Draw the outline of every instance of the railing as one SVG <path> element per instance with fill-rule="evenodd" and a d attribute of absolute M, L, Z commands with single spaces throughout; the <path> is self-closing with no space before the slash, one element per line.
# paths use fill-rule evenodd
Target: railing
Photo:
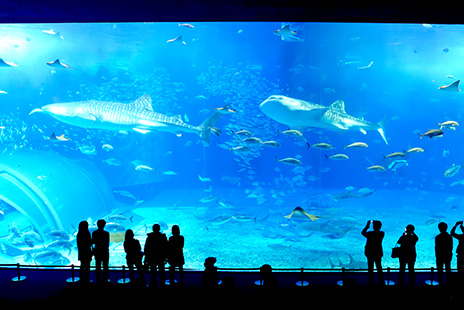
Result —
<path fill-rule="evenodd" d="M 80 266 L 70 265 L 66 266 L 60 265 L 22 265 L 18 263 L 16 264 L 0 264 L 0 270 L 7 269 L 16 269 L 17 275 L 11 280 L 14 282 L 23 282 L 27 277 L 21 274 L 21 270 L 47 270 L 51 271 L 64 270 L 71 270 L 71 277 L 65 280 L 69 283 L 74 283 L 79 281 L 79 278 L 75 276 L 76 268 L 80 269 Z M 300 280 L 295 284 L 299 286 L 306 286 L 310 284 L 304 279 L 308 272 L 313 272 L 317 273 L 321 272 L 334 273 L 341 273 L 341 280 L 336 283 L 341 286 L 345 280 L 348 273 L 366 273 L 369 269 L 348 269 L 344 267 L 338 268 L 305 268 L 273 268 L 273 272 L 300 272 Z M 436 272 L 435 266 L 430 268 L 415 268 L 414 271 L 421 271 L 430 272 L 430 280 L 424 281 L 428 285 L 436 285 L 439 283 L 433 279 Z M 127 266 L 123 265 L 124 266 L 110 266 L 108 270 L 116 271 L 121 270 L 122 274 L 122 278 L 117 282 L 123 284 L 131 282 L 126 276 L 126 272 Z M 218 272 L 259 272 L 261 268 L 218 268 Z M 384 267 L 386 278 L 385 285 L 392 285 L 396 284 L 391 280 L 391 271 L 399 271 L 399 268 Z M 184 271 L 201 271 L 203 270 L 184 268 Z M 260 279 L 254 283 L 260 285 L 264 282 Z M 452 269 L 452 273 L 458 270 L 456 269 Z M 91 266 L 91 269 L 95 269 L 95 266 Z"/>

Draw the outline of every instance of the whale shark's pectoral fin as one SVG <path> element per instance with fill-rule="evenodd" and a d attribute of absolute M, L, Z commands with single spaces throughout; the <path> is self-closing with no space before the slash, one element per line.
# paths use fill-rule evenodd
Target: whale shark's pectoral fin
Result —
<path fill-rule="evenodd" d="M 146 134 L 147 133 L 151 131 L 147 129 L 142 129 L 138 128 L 134 127 L 136 128 L 133 128 L 133 130 L 143 134 Z"/>
<path fill-rule="evenodd" d="M 92 114 L 89 114 L 85 115 L 80 115 L 79 117 L 84 119 L 92 121 L 96 121 L 97 119 L 98 118 L 94 115 Z"/>
<path fill-rule="evenodd" d="M 313 108 L 309 111 L 314 119 L 318 119 L 322 118 L 325 113 L 329 110 L 329 107 L 322 107 L 320 108 Z"/>
<path fill-rule="evenodd" d="M 343 125 L 338 123 L 334 123 L 333 125 L 339 129 L 343 130 L 345 131 L 349 129 L 348 127 L 344 126 Z"/>
<path fill-rule="evenodd" d="M 30 115 L 37 112 L 42 112 L 44 111 L 40 108 L 35 108 L 37 109 L 33 109 L 29 114 Z"/>

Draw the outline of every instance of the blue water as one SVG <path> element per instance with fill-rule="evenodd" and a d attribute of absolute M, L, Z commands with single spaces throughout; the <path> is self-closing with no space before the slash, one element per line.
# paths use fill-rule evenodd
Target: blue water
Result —
<path fill-rule="evenodd" d="M 275 267 L 311 267 L 330 268 L 334 266 L 363 267 L 365 263 L 363 252 L 364 240 L 360 233 L 367 220 L 374 218 L 383 221 L 386 234 L 384 246 L 386 264 L 394 267 L 397 262 L 389 258 L 389 253 L 407 224 L 413 223 L 419 236 L 417 266 L 429 267 L 434 264 L 433 241 L 439 221 L 445 221 L 451 226 L 462 217 L 461 172 L 448 179 L 442 176 L 447 168 L 463 163 L 460 125 L 434 140 L 417 135 L 437 127 L 438 122 L 462 120 L 462 94 L 437 89 L 458 80 L 462 71 L 464 50 L 460 43 L 464 28 L 454 25 L 292 23 L 297 39 L 283 39 L 273 33 L 285 23 L 218 23 L 193 23 L 194 28 L 180 26 L 176 23 L 58 24 L 1 25 L 0 58 L 18 66 L 0 68 L 0 120 L 3 154 L 12 157 L 21 150 L 52 152 L 72 161 L 89 161 L 105 179 L 115 200 L 114 209 L 100 217 L 122 213 L 133 220 L 120 220 L 114 234 L 131 227 L 142 244 L 153 223 L 162 221 L 168 236 L 172 225 L 178 224 L 185 239 L 186 267 L 201 269 L 206 256 L 216 256 L 219 267 L 258 267 L 266 262 Z M 179 137 L 170 133 L 155 132 L 144 134 L 133 131 L 118 132 L 75 127 L 43 114 L 27 115 L 34 109 L 53 103 L 94 100 L 129 103 L 146 94 L 151 95 L 154 111 L 168 115 L 180 115 L 187 124 L 198 125 L 217 108 L 229 104 L 237 113 L 223 115 L 216 125 L 223 132 L 206 146 L 197 135 L 188 132 Z M 386 145 L 377 131 L 349 131 L 343 134 L 320 128 L 308 129 L 302 132 L 310 145 L 321 142 L 330 143 L 335 150 L 316 150 L 297 139 L 278 134 L 289 128 L 263 114 L 258 105 L 271 95 L 282 95 L 328 106 L 337 100 L 343 100 L 348 114 L 376 123 L 385 118 Z M 25 243 L 25 234 L 36 229 L 14 208 L 3 201 L 2 242 L 22 250 L 14 255 L 3 250 L 0 263 L 20 262 L 44 264 L 77 262 L 75 247 L 54 248 L 59 254 L 39 262 L 30 259 L 25 253 L 36 253 L 56 240 L 51 236 Z M 240 145 L 234 131 L 249 130 L 262 141 L 275 140 L 282 145 L 278 148 L 257 147 L 244 154 L 229 150 Z M 407 156 L 407 166 L 374 174 L 367 169 L 372 163 L 387 166 L 392 162 L 383 156 L 412 148 L 421 147 L 425 152 Z M 73 206 L 76 222 L 63 228 L 69 235 L 68 242 L 74 246 L 75 229 L 81 220 L 96 221 L 85 207 L 80 215 Z M 315 221 L 285 219 L 297 205 L 320 218 Z M 120 242 L 112 242 L 111 265 L 126 263 Z M 356 192 L 365 187 L 372 193 L 364 198 L 332 199 L 338 194 L 348 191 Z M 287 166 L 275 160 L 291 156 L 302 161 L 301 167 Z M 77 185 L 70 179 L 49 191 L 72 190 Z M 342 149 L 351 142 L 366 142 L 368 149 Z M 69 141 L 57 143 L 47 140 L 53 132 L 57 135 L 65 134 Z M 337 153 L 348 154 L 349 160 L 335 161 L 325 158 Z M 57 59 L 70 67 L 50 67 L 46 63 Z M 136 171 L 137 162 L 155 169 L 150 172 Z M 81 152 L 83 146 L 96 148 L 92 155 Z M 41 178 L 52 178 L 54 171 L 43 171 Z M 167 43 L 180 35 L 185 43 Z M 20 234 L 13 237 L 11 226 L 18 226 Z M 103 144 L 111 144 L 112 150 L 102 149 Z M 43 32 L 52 30 L 57 34 L 53 35 Z M 211 194 L 214 198 L 202 203 Z"/>

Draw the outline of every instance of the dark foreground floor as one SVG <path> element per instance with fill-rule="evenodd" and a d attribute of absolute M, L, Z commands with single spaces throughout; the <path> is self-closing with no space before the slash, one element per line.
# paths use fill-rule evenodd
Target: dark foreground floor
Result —
<path fill-rule="evenodd" d="M 46 294 L 42 297 L 38 296 L 20 298 L 16 297 L 12 298 L 4 297 L 1 301 L 3 308 L 10 306 L 19 306 L 24 307 L 45 305 L 49 306 L 56 305 L 64 309 L 68 308 L 89 307 L 115 307 L 119 309 L 139 307 L 146 307 L 151 304 L 155 307 L 171 307 L 166 309 L 218 309 L 228 307 L 232 308 L 261 309 L 266 308 L 299 309 L 302 305 L 306 307 L 325 306 L 331 309 L 342 306 L 363 305 L 370 307 L 399 307 L 420 307 L 430 309 L 434 307 L 448 307 L 461 305 L 464 301 L 463 286 L 430 286 L 400 287 L 396 286 L 384 287 L 360 285 L 355 284 L 342 286 L 334 285 L 315 286 L 311 285 L 304 287 L 295 286 L 269 290 L 253 285 L 246 287 L 226 288 L 222 287 L 213 291 L 208 291 L 198 286 L 182 286 L 158 288 L 137 287 L 110 283 L 104 286 L 97 285 L 93 283 L 85 287 L 79 284 L 66 285 L 61 289 L 52 294 Z"/>

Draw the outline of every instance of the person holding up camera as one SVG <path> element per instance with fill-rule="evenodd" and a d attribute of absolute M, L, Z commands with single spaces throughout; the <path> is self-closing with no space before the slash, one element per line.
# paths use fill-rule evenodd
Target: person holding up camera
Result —
<path fill-rule="evenodd" d="M 458 240 L 458 245 L 456 250 L 457 258 L 457 263 L 458 275 L 460 279 L 462 279 L 464 275 L 464 232 L 463 221 L 458 221 L 453 227 L 450 232 L 451 236 L 452 236 Z M 458 234 L 456 233 L 456 229 L 459 225 L 462 233 L 463 231 L 463 234 Z"/>
<path fill-rule="evenodd" d="M 419 238 L 414 232 L 415 228 L 413 225 L 410 224 L 406 226 L 405 231 L 402 235 L 397 242 L 400 246 L 400 253 L 399 260 L 400 266 L 399 275 L 398 279 L 399 285 L 403 285 L 405 281 L 405 273 L 406 265 L 408 265 L 409 279 L 409 285 L 414 285 L 416 280 L 414 266 L 416 259 L 416 250 L 415 246 Z"/>

